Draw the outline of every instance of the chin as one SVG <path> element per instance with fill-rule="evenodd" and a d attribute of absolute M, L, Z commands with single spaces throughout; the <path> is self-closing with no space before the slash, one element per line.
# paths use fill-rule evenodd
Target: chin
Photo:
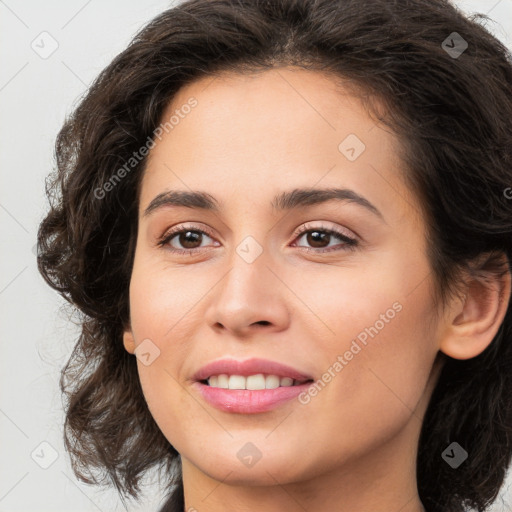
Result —
<path fill-rule="evenodd" d="M 276 480 L 282 484 L 306 479 L 304 468 L 297 464 L 297 451 L 291 447 L 288 455 L 282 452 L 278 455 L 267 448 L 267 454 L 261 453 L 259 460 L 255 453 L 251 461 L 251 450 L 250 446 L 245 447 L 245 451 L 239 448 L 240 443 L 236 442 L 237 448 L 233 449 L 229 448 L 221 452 L 210 452 L 206 458 L 204 453 L 197 453 L 193 459 L 189 459 L 199 470 L 211 478 L 226 484 L 246 486 L 257 486 L 276 485 Z"/>

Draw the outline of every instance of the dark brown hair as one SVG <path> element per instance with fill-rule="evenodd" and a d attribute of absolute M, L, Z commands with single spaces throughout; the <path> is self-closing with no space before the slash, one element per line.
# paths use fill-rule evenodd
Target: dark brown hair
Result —
<path fill-rule="evenodd" d="M 122 496 L 139 497 L 141 476 L 153 466 L 165 471 L 170 489 L 167 510 L 184 510 L 179 456 L 158 428 L 149 411 L 139 383 L 135 358 L 124 350 L 121 333 L 129 324 L 129 286 L 137 232 L 139 184 L 147 159 L 143 158 L 107 191 L 105 185 L 154 134 L 166 106 L 180 88 L 198 78 L 224 71 L 250 73 L 288 64 L 328 73 L 350 85 L 370 111 L 398 135 L 408 184 L 416 194 L 429 230 L 428 252 L 440 304 L 459 290 L 465 272 L 483 279 L 491 273 L 510 272 L 512 245 L 512 173 L 512 60 L 509 51 L 480 24 L 486 16 L 467 17 L 445 0 L 188 0 L 158 15 L 134 37 L 130 45 L 103 70 L 61 129 L 56 140 L 56 169 L 46 183 L 51 208 L 38 231 L 38 268 L 50 286 L 62 294 L 79 312 L 82 332 L 61 377 L 61 388 L 66 398 L 65 441 L 77 477 L 89 483 L 112 483 Z M 496 498 L 512 456 L 512 316 L 510 303 L 504 321 L 490 346 L 475 358 L 460 361 L 447 357 L 426 414 L 419 441 L 417 472 L 419 496 L 429 512 L 462 512 L 467 505 L 481 512 Z M 455 440 L 469 453 L 468 459 L 455 470 L 442 459 L 442 452 Z M 462 54 L 449 54 L 454 31 L 468 43 Z M 385 106 L 385 115 L 379 114 L 376 102 Z M 481 256 L 480 267 L 471 263 Z"/>

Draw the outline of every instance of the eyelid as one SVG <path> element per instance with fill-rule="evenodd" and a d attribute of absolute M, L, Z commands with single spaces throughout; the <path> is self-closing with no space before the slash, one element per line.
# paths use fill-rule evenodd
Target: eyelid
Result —
<path fill-rule="evenodd" d="M 348 238 L 360 240 L 359 236 L 352 231 L 340 226 L 333 224 L 329 226 L 323 223 L 326 221 L 311 221 L 303 224 L 295 231 L 293 236 L 295 237 L 299 236 L 308 231 L 315 230 L 324 231 L 331 231 L 336 232 Z M 320 224 L 314 225 L 315 222 L 319 222 Z"/>

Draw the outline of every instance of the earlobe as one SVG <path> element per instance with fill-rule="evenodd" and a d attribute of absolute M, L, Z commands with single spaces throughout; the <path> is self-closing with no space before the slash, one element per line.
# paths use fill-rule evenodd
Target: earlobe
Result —
<path fill-rule="evenodd" d="M 135 350 L 135 342 L 132 331 L 129 329 L 124 331 L 123 336 L 123 343 L 125 348 L 130 354 L 134 354 Z"/>
<path fill-rule="evenodd" d="M 449 314 L 446 318 L 446 324 L 440 344 L 440 350 L 447 355 L 455 359 L 469 359 L 477 356 L 487 348 L 496 335 L 503 321 L 509 306 L 511 291 L 511 275 L 508 271 L 504 276 L 491 275 L 485 280 L 473 279 L 468 286 L 463 301 L 459 299 L 453 303 Z"/>

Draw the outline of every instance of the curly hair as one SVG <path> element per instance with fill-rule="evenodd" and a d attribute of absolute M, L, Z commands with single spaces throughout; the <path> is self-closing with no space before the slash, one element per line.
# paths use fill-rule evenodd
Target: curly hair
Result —
<path fill-rule="evenodd" d="M 89 484 L 114 485 L 121 496 L 139 497 L 141 476 L 151 467 L 163 470 L 169 485 L 167 510 L 183 510 L 183 492 L 179 454 L 160 431 L 147 406 L 137 374 L 136 359 L 123 348 L 122 333 L 129 325 L 129 288 L 137 231 L 140 184 L 148 156 L 143 156 L 128 170 L 126 164 L 154 134 L 166 106 L 180 88 L 198 78 L 226 71 L 246 73 L 290 65 L 327 73 L 345 84 L 364 102 L 365 108 L 393 130 L 401 141 L 400 157 L 408 169 L 405 177 L 425 216 L 429 236 L 428 255 L 436 285 L 436 297 L 441 305 L 459 290 L 466 272 L 479 279 L 511 272 L 512 246 L 512 167 L 512 59 L 509 50 L 483 26 L 484 15 L 466 16 L 447 0 L 188 0 L 161 13 L 135 35 L 129 46 L 102 71 L 59 131 L 55 146 L 56 167 L 45 182 L 50 207 L 38 230 L 38 269 L 48 284 L 61 294 L 80 315 L 81 334 L 61 374 L 60 387 L 65 399 L 64 439 L 76 477 Z M 509 303 L 504 321 L 489 346 L 475 358 L 460 360 L 447 357 L 430 401 L 419 438 L 417 473 L 419 497 L 429 512 L 462 512 L 467 506 L 482 512 L 497 498 L 512 456 L 512 308 Z M 442 452 L 455 439 L 471 456 L 455 471 L 441 457 Z M 462 36 L 468 47 L 459 55 L 450 54 L 443 41 Z M 111 183 L 115 171 L 124 167 L 123 178 Z M 480 256 L 480 265 L 471 264 Z"/>

